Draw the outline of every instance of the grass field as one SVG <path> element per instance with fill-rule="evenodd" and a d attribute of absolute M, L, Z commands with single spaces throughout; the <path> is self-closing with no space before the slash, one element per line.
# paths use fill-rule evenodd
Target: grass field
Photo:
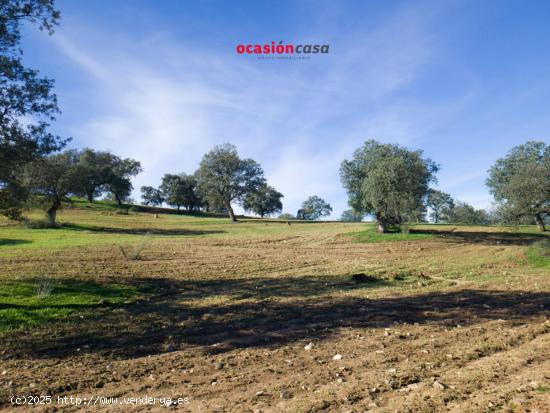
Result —
<path fill-rule="evenodd" d="M 341 412 L 437 412 L 548 411 L 550 400 L 550 237 L 530 227 L 477 227 L 442 225 L 416 225 L 404 233 L 378 235 L 370 223 L 309 223 L 248 219 L 233 224 L 228 219 L 169 214 L 134 213 L 120 214 L 110 204 L 98 203 L 91 207 L 79 202 L 59 215 L 60 228 L 34 229 L 0 220 L 0 408 L 11 411 L 8 398 L 15 394 L 35 394 L 121 397 L 126 396 L 189 397 L 191 404 L 178 406 L 182 411 Z M 113 411 L 111 406 L 95 406 L 89 410 Z M 34 211 L 29 218 L 38 219 L 42 216 Z"/>

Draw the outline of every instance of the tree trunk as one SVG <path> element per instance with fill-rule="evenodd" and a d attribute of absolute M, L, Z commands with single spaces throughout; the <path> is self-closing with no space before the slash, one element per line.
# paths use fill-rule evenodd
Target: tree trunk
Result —
<path fill-rule="evenodd" d="M 535 215 L 535 221 L 537 226 L 540 231 L 545 231 L 545 226 L 544 221 L 541 214 L 539 213 Z"/>
<path fill-rule="evenodd" d="M 56 225 L 56 214 L 58 209 L 61 204 L 60 200 L 55 200 L 50 208 L 46 211 L 48 219 L 48 225 L 52 227 Z"/>
<path fill-rule="evenodd" d="M 87 192 L 87 199 L 89 203 L 93 203 L 94 198 L 93 194 L 93 190 L 92 192 Z"/>
<path fill-rule="evenodd" d="M 118 206 L 122 206 L 122 202 L 121 197 L 117 194 L 115 192 L 114 196 L 115 194 L 116 203 L 117 201 Z"/>
<path fill-rule="evenodd" d="M 237 219 L 231 206 L 231 203 L 227 201 L 225 205 L 228 212 L 230 218 L 233 222 L 237 222 Z"/>
<path fill-rule="evenodd" d="M 387 227 L 385 219 L 384 219 L 378 214 L 376 214 L 377 228 L 377 232 L 380 233 L 386 233 L 387 231 Z"/>

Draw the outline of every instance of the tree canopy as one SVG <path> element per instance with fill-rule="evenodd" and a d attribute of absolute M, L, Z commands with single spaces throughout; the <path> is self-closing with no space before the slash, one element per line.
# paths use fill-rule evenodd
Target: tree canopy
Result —
<path fill-rule="evenodd" d="M 439 169 L 438 165 L 428 158 L 423 158 L 420 150 L 412 151 L 395 144 L 382 144 L 374 140 L 368 140 L 363 146 L 355 151 L 351 160 L 344 160 L 341 165 L 340 173 L 342 182 L 348 194 L 348 204 L 357 211 L 375 216 L 378 223 L 378 230 L 384 233 L 389 225 L 400 225 L 406 217 L 424 208 L 424 201 L 430 183 L 435 181 L 435 174 Z"/>
<path fill-rule="evenodd" d="M 228 212 L 231 219 L 236 222 L 236 218 L 232 206 L 233 202 L 243 203 L 245 196 L 258 190 L 265 182 L 263 170 L 259 164 L 251 159 L 241 159 L 238 154 L 236 147 L 230 144 L 223 144 L 216 147 L 206 154 L 204 156 L 196 173 L 198 184 L 198 191 L 201 197 L 212 205 L 223 205 Z"/>
<path fill-rule="evenodd" d="M 62 153 L 41 158 L 32 162 L 27 164 L 23 180 L 28 188 L 37 196 L 39 204 L 43 205 L 48 217 L 48 223 L 53 227 L 56 223 L 56 214 L 66 196 L 71 193 L 74 193 L 77 182 L 77 174 L 78 152 L 74 150 L 69 150 Z"/>
<path fill-rule="evenodd" d="M 0 204 L 1 212 L 12 215 L 26 194 L 20 183 L 21 174 L 25 165 L 41 156 L 62 148 L 66 142 L 48 131 L 49 123 L 55 119 L 54 115 L 58 112 L 57 100 L 53 90 L 53 80 L 41 77 L 38 71 L 25 67 L 22 61 L 21 36 L 21 28 L 26 23 L 31 23 L 51 34 L 58 23 L 60 14 L 54 7 L 54 0 L 28 0 L 24 1 L 0 1 Z"/>
<path fill-rule="evenodd" d="M 472 206 L 465 202 L 458 201 L 453 207 L 450 213 L 449 220 L 450 222 L 455 223 L 475 225 L 483 225 L 488 224 L 490 220 L 488 214 L 485 210 L 481 209 L 476 209 Z"/>
<path fill-rule="evenodd" d="M 143 200 L 143 204 L 147 206 L 151 205 L 152 206 L 161 206 L 164 200 L 161 190 L 150 186 L 141 186 L 141 196 Z"/>
<path fill-rule="evenodd" d="M 529 216 L 534 218 L 540 230 L 545 230 L 544 218 L 550 215 L 550 146 L 542 142 L 529 141 L 523 145 L 519 145 L 511 149 L 505 157 L 498 159 L 489 171 L 489 176 L 486 182 L 489 189 L 497 201 L 506 212 L 507 216 L 512 217 L 518 220 L 522 217 Z"/>
<path fill-rule="evenodd" d="M 123 159 L 116 157 L 112 167 L 109 178 L 106 184 L 106 188 L 112 195 L 120 206 L 130 195 L 133 189 L 131 178 L 142 172 L 142 168 L 140 162 L 130 158 Z"/>
<path fill-rule="evenodd" d="M 282 202 L 283 195 L 272 187 L 266 184 L 264 184 L 255 191 L 247 194 L 244 198 L 243 203 L 243 208 L 247 211 L 251 211 L 263 218 L 264 216 L 273 214 L 279 212 L 281 212 L 283 207 Z"/>
<path fill-rule="evenodd" d="M 96 151 L 90 148 L 86 148 L 78 154 L 77 174 L 78 184 L 76 195 L 85 196 L 90 203 L 106 189 L 105 186 L 109 183 L 113 176 L 113 169 L 122 161 L 118 157 L 109 152 L 103 151 Z"/>
<path fill-rule="evenodd" d="M 361 213 L 353 210 L 354 209 L 349 209 L 343 211 L 340 218 L 340 221 L 353 222 L 360 222 L 364 219 L 364 214 Z"/>
<path fill-rule="evenodd" d="M 196 210 L 200 208 L 202 204 L 201 200 L 197 192 L 197 180 L 195 176 L 183 173 L 181 174 L 165 174 L 162 179 L 160 189 L 165 200 L 169 205 L 174 206 L 179 210 L 182 206 L 189 211 Z"/>
<path fill-rule="evenodd" d="M 426 204 L 431 210 L 430 217 L 434 223 L 438 223 L 442 221 L 446 222 L 450 221 L 453 209 L 455 206 L 453 198 L 447 193 L 437 190 L 433 189 L 429 189 L 427 195 L 426 200 Z"/>
<path fill-rule="evenodd" d="M 318 196 L 310 196 L 302 203 L 301 208 L 297 213 L 296 218 L 300 220 L 315 220 L 323 216 L 329 216 L 332 211 L 332 206 L 323 199 Z"/>

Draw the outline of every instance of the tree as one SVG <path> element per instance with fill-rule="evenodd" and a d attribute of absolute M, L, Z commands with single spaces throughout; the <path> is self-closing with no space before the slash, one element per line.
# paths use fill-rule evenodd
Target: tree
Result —
<path fill-rule="evenodd" d="M 141 189 L 143 204 L 147 206 L 149 205 L 158 206 L 162 205 L 164 201 L 161 190 L 150 186 L 142 186 Z"/>
<path fill-rule="evenodd" d="M 116 157 L 114 160 L 110 175 L 105 186 L 112 194 L 120 207 L 129 196 L 133 188 L 130 178 L 140 173 L 142 169 L 140 162 L 129 158 L 123 159 Z"/>
<path fill-rule="evenodd" d="M 264 216 L 273 214 L 281 211 L 283 206 L 281 200 L 284 196 L 272 187 L 264 183 L 257 191 L 249 193 L 244 197 L 243 204 L 243 208 L 247 211 L 251 211 L 263 218 Z"/>
<path fill-rule="evenodd" d="M 35 24 L 52 35 L 54 26 L 58 24 L 60 13 L 54 8 L 53 0 L 0 1 L 0 208 L 0 212 L 16 218 L 21 203 L 27 194 L 21 182 L 21 178 L 25 165 L 39 157 L 60 149 L 67 143 L 48 131 L 48 122 L 53 121 L 58 109 L 56 97 L 53 91 L 53 80 L 39 77 L 38 70 L 26 68 L 22 63 L 21 34 L 21 27 L 27 23 Z"/>
<path fill-rule="evenodd" d="M 436 181 L 435 174 L 439 168 L 431 159 L 422 157 L 422 150 L 412 151 L 395 144 L 381 144 L 374 140 L 368 140 L 362 147 L 355 151 L 352 159 L 342 161 L 340 172 L 341 180 L 348 194 L 348 203 L 355 210 L 367 214 L 373 214 L 377 221 L 379 232 L 386 232 L 389 225 L 399 225 L 410 212 L 423 209 L 424 199 L 428 191 L 429 184 Z"/>
<path fill-rule="evenodd" d="M 279 218 L 277 219 L 284 220 L 295 220 L 296 218 L 295 216 L 289 213 L 283 213 L 277 217 Z"/>
<path fill-rule="evenodd" d="M 332 208 L 329 203 L 328 203 L 321 198 L 317 196 L 311 196 L 303 202 L 301 208 L 297 213 L 296 218 L 302 220 L 316 220 L 322 216 L 329 216 L 332 211 Z"/>
<path fill-rule="evenodd" d="M 529 216 L 534 218 L 539 230 L 544 231 L 545 227 L 544 218 L 550 216 L 550 146 L 542 142 L 529 141 L 525 144 L 512 148 L 504 158 L 498 159 L 489 171 L 489 176 L 486 183 L 497 203 L 504 207 L 509 215 L 518 219 Z"/>
<path fill-rule="evenodd" d="M 227 210 L 232 221 L 237 221 L 232 206 L 232 202 L 242 203 L 246 195 L 257 191 L 265 182 L 263 170 L 259 164 L 251 159 L 241 159 L 238 154 L 236 147 L 230 144 L 224 144 L 215 147 L 213 150 L 204 155 L 196 174 L 198 182 L 198 191 L 202 198 L 209 202 L 212 205 L 223 205 Z"/>
<path fill-rule="evenodd" d="M 485 210 L 481 209 L 476 209 L 472 206 L 464 202 L 458 201 L 455 205 L 451 212 L 450 217 L 450 221 L 454 223 L 466 224 L 473 225 L 485 225 L 489 223 L 489 215 Z"/>
<path fill-rule="evenodd" d="M 361 222 L 365 216 L 361 213 L 356 212 L 352 209 L 348 209 L 348 210 L 343 211 L 340 218 L 340 221 L 353 222 Z"/>
<path fill-rule="evenodd" d="M 176 206 L 178 210 L 183 206 L 189 211 L 198 210 L 202 203 L 200 198 L 197 193 L 197 180 L 195 176 L 183 173 L 178 175 L 172 174 L 164 174 L 160 188 L 167 203 L 172 206 Z"/>
<path fill-rule="evenodd" d="M 48 224 L 55 227 L 56 221 L 56 214 L 66 196 L 74 191 L 76 176 L 78 157 L 78 153 L 73 150 L 68 150 L 60 154 L 48 156 L 37 160 L 27 165 L 24 178 L 25 183 L 32 193 L 36 195 L 41 203 L 44 207 L 48 218 Z"/>
<path fill-rule="evenodd" d="M 76 194 L 86 196 L 88 202 L 92 203 L 95 196 L 99 196 L 108 182 L 112 178 L 113 170 L 120 161 L 118 157 L 108 152 L 96 151 L 92 149 L 86 148 L 79 153 L 78 170 L 78 186 Z"/>
<path fill-rule="evenodd" d="M 452 197 L 448 194 L 444 192 L 437 190 L 433 189 L 429 189 L 426 199 L 426 203 L 428 207 L 432 209 L 430 216 L 434 223 L 438 223 L 441 221 L 449 221 L 452 211 L 454 207 L 454 201 Z"/>

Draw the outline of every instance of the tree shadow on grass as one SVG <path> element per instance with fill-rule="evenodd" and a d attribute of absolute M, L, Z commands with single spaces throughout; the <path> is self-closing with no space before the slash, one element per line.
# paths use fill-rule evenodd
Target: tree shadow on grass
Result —
<path fill-rule="evenodd" d="M 143 235 L 152 234 L 150 235 L 187 236 L 196 236 L 226 233 L 222 230 L 202 230 L 180 229 L 141 228 L 128 228 L 108 227 L 88 225 L 69 223 L 64 223 L 59 227 L 79 231 L 100 232 L 118 234 Z"/>
<path fill-rule="evenodd" d="M 538 241 L 545 239 L 550 239 L 549 235 L 532 233 L 508 232 L 484 232 L 452 230 L 413 229 L 412 229 L 410 231 L 411 234 L 428 234 L 437 236 L 453 242 L 492 245 L 509 245 L 526 246 Z"/>
<path fill-rule="evenodd" d="M 13 358 L 27 357 L 44 358 L 73 356 L 78 348 L 86 346 L 88 352 L 99 352 L 119 358 L 131 358 L 160 353 L 189 346 L 201 346 L 204 352 L 215 353 L 240 348 L 280 345 L 298 340 L 323 339 L 336 333 L 341 328 L 380 328 L 403 322 L 439 326 L 469 325 L 497 319 L 522 321 L 548 313 L 550 292 L 464 290 L 443 292 L 429 292 L 422 294 L 374 299 L 356 297 L 330 297 L 333 292 L 345 289 L 349 291 L 380 287 L 378 283 L 354 283 L 341 277 L 316 277 L 302 276 L 276 279 L 231 279 L 212 281 L 177 281 L 165 279 L 135 279 L 130 282 L 148 291 L 142 300 L 128 304 L 107 304 L 95 307 L 92 313 L 85 314 L 84 319 L 72 319 L 46 326 L 29 334 L 15 334 L 1 338 L 0 343 L 7 350 L 4 357 Z"/>
<path fill-rule="evenodd" d="M 28 240 L 14 239 L 8 239 L 0 238 L 0 246 L 11 246 L 25 244 L 31 243 L 33 241 Z"/>

